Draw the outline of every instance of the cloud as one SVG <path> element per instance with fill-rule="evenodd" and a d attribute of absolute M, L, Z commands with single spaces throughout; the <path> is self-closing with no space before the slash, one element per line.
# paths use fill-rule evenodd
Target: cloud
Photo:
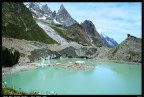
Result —
<path fill-rule="evenodd" d="M 47 3 L 50 8 L 58 10 L 61 4 L 63 4 L 67 10 L 74 19 L 80 23 L 87 19 L 87 20 L 91 20 L 94 24 L 96 28 L 96 29 L 100 29 L 103 33 L 113 38 L 119 43 L 121 43 L 127 36 L 127 34 L 130 34 L 135 36 L 141 38 L 141 20 L 142 22 L 141 15 L 142 13 L 141 9 L 142 5 L 140 2 L 136 2 L 112 3 L 111 2 L 107 3 L 94 2 L 90 3 L 75 3 L 77 2 L 70 3 L 66 3 L 61 2 L 57 3 Z"/>

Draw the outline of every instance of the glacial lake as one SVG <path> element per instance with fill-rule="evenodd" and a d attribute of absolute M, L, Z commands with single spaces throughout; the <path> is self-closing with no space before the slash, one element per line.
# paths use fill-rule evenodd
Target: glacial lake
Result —
<path fill-rule="evenodd" d="M 8 87 L 12 87 L 18 90 L 19 90 L 20 87 L 22 91 L 29 92 L 34 91 L 32 90 L 38 91 L 42 94 L 44 94 L 48 93 L 52 91 L 56 92 L 59 95 L 65 95 L 67 94 L 72 95 L 76 94 L 95 95 L 141 95 L 142 91 L 142 69 L 141 65 L 125 64 L 114 63 L 106 62 L 96 62 L 91 60 L 83 59 L 70 58 L 70 59 L 67 58 L 59 60 L 43 61 L 44 62 L 38 61 L 39 65 L 43 64 L 58 63 L 66 63 L 70 62 L 79 61 L 80 60 L 85 61 L 86 64 L 93 65 L 95 66 L 95 68 L 90 70 L 65 70 L 64 68 L 56 66 L 54 67 L 47 67 L 49 66 L 39 67 L 39 68 L 35 70 L 19 72 L 15 73 L 5 76 L 3 76 L 2 81 L 6 81 L 8 86 Z"/>

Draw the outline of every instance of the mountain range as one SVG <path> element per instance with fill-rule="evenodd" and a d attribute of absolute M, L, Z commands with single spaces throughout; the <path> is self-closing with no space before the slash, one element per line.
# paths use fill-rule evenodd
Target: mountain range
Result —
<path fill-rule="evenodd" d="M 142 62 L 141 57 L 141 39 L 135 37 L 128 34 L 128 36 L 123 42 L 118 45 L 116 41 L 102 33 L 98 32 L 98 31 L 95 26 L 90 20 L 86 20 L 84 21 L 80 24 L 75 20 L 74 20 L 68 12 L 63 5 L 61 5 L 59 10 L 57 11 L 59 12 L 53 11 L 53 13 L 47 5 L 42 5 L 41 3 L 33 2 L 28 3 L 12 2 L 3 2 L 2 5 L 2 28 L 3 46 L 4 46 L 11 49 L 18 49 L 21 53 L 22 62 L 25 58 L 25 62 L 31 62 L 27 59 L 32 58 L 34 61 L 38 54 L 39 58 L 43 57 L 48 57 L 46 56 L 51 55 L 56 54 L 56 57 L 63 56 L 75 57 L 82 58 L 93 58 L 100 59 L 119 60 L 131 62 Z M 37 55 L 35 53 L 39 52 Z M 50 50 L 49 52 L 46 50 Z"/>
<path fill-rule="evenodd" d="M 77 23 L 76 20 L 73 19 L 63 5 L 60 6 L 60 8 L 56 14 L 56 11 L 54 11 L 52 12 L 48 6 L 46 5 L 48 4 L 42 5 L 39 3 L 32 2 L 30 3 L 23 3 L 25 4 L 27 8 L 29 8 L 35 18 L 43 19 L 49 22 L 50 23 L 58 24 L 61 25 L 65 26 L 69 26 L 73 24 Z"/>
<path fill-rule="evenodd" d="M 97 32 L 101 35 L 100 36 L 104 42 L 107 46 L 108 47 L 113 48 L 119 44 L 114 40 L 114 39 L 109 37 L 101 32 Z"/>
<path fill-rule="evenodd" d="M 84 30 L 81 33 L 82 36 L 79 37 L 82 39 L 76 39 L 79 40 L 83 40 L 81 41 L 77 41 L 77 42 L 85 44 L 83 43 L 85 43 L 89 45 L 103 46 L 105 45 L 109 47 L 115 47 L 117 44 L 117 42 L 108 37 L 101 37 L 104 35 L 99 34 L 95 27 L 95 26 L 90 20 L 86 20 L 82 23 L 80 24 L 75 20 L 74 20 L 65 8 L 63 4 L 60 7 L 58 11 L 59 12 L 54 11 L 52 12 L 48 6 L 47 4 L 43 5 L 39 3 L 32 2 L 30 3 L 24 3 L 29 10 L 31 11 L 34 18 L 41 20 L 43 20 L 51 24 L 62 26 L 67 27 L 65 28 L 70 28 L 70 26 L 73 28 L 72 26 L 76 26 L 77 25 L 76 29 L 77 28 L 78 28 L 77 30 L 78 31 L 74 32 L 76 30 L 75 29 L 70 29 L 73 30 L 74 30 L 73 32 L 67 30 L 67 34 L 68 34 L 66 38 L 71 40 L 78 38 L 80 34 L 76 34 L 81 32 L 79 31 L 78 30 Z M 76 25 L 73 25 L 74 24 Z M 73 39 L 72 38 L 73 36 Z"/>

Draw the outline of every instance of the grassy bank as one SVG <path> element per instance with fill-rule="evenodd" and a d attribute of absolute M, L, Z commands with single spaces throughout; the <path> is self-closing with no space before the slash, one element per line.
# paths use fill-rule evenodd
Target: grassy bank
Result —
<path fill-rule="evenodd" d="M 40 93 L 39 92 L 35 92 L 35 91 L 30 93 L 26 93 L 20 90 L 16 90 L 12 88 L 4 87 L 6 88 L 2 88 L 2 95 L 40 95 Z"/>
<path fill-rule="evenodd" d="M 21 90 L 21 88 L 18 89 L 20 90 L 17 90 L 13 88 L 7 87 L 7 83 L 6 82 L 2 82 L 2 86 L 3 84 L 2 89 L 2 95 L 41 95 L 41 93 L 37 91 L 33 91 L 28 93 Z M 57 93 L 53 92 L 51 92 L 46 95 L 57 95 Z"/>

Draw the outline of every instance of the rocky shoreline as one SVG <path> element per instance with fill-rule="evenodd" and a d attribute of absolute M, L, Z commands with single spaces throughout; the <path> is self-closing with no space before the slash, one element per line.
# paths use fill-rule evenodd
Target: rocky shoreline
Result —
<path fill-rule="evenodd" d="M 20 59 L 19 60 L 19 64 L 17 64 L 12 67 L 2 67 L 2 75 L 5 75 L 21 71 L 31 70 L 36 69 L 39 67 L 36 63 L 31 63 L 35 61 L 35 60 L 44 59 L 42 60 L 49 58 L 53 59 L 54 58 L 59 58 L 61 57 L 64 58 L 86 58 L 92 61 L 99 62 L 109 62 L 127 64 L 140 64 L 142 63 L 135 62 L 131 62 L 120 60 L 113 59 L 115 60 L 110 59 L 107 57 L 109 52 L 112 49 L 105 47 L 100 47 L 84 46 L 74 43 L 70 43 L 65 45 L 51 44 L 46 44 L 38 42 L 32 41 L 22 40 L 11 38 L 7 38 L 3 37 L 2 40 L 2 45 L 7 48 L 10 49 L 14 49 L 19 51 L 21 55 Z M 75 63 L 75 66 L 72 65 L 68 67 L 64 67 L 65 69 L 72 70 L 81 70 L 89 68 L 92 68 L 88 66 L 83 67 L 79 66 L 78 67 Z M 53 64 L 53 66 L 66 66 L 66 64 Z M 59 54 L 61 56 L 59 57 Z M 68 63 L 69 65 L 71 64 L 69 63 Z M 81 68 L 76 68 L 79 67 Z M 86 65 L 88 65 L 87 63 Z"/>
<path fill-rule="evenodd" d="M 136 64 L 140 65 L 143 63 L 134 62 L 130 62 L 119 60 L 110 60 L 106 58 L 104 59 L 92 59 L 92 61 L 101 62 L 110 62 L 114 63 L 127 64 L 132 65 L 130 64 L 138 65 Z"/>
<path fill-rule="evenodd" d="M 31 63 L 28 63 L 24 64 L 17 64 L 12 67 L 2 67 L 2 76 L 8 75 L 14 73 L 24 71 L 33 70 L 38 68 L 40 67 L 36 65 L 38 64 Z M 64 64 L 56 63 L 58 64 L 46 65 L 47 66 L 62 66 L 64 69 L 69 70 L 83 70 L 90 69 L 94 68 L 94 66 L 86 65 L 85 63 L 75 62 L 71 63 L 73 62 L 69 63 L 71 62 Z"/>
<path fill-rule="evenodd" d="M 25 64 L 17 64 L 12 67 L 2 67 L 2 76 L 14 73 L 18 72 L 23 71 L 33 70 L 38 68 L 39 67 L 34 64 L 27 63 Z"/>
<path fill-rule="evenodd" d="M 12 67 L 2 67 L 2 76 L 8 75 L 14 73 L 24 71 L 33 70 L 39 68 L 39 66 L 38 66 L 34 63 L 26 63 L 24 64 L 17 64 Z M 94 67 L 95 66 L 88 65 L 84 63 L 68 62 L 70 63 L 64 64 L 60 64 L 60 63 L 49 65 L 47 66 L 62 66 L 65 68 L 63 69 L 70 70 L 80 70 L 93 69 Z M 90 59 L 91 61 L 100 62 L 109 62 L 116 63 L 127 64 L 132 65 L 130 64 L 137 65 L 141 65 L 141 63 L 132 62 L 128 62 L 115 60 L 101 59 Z"/>

